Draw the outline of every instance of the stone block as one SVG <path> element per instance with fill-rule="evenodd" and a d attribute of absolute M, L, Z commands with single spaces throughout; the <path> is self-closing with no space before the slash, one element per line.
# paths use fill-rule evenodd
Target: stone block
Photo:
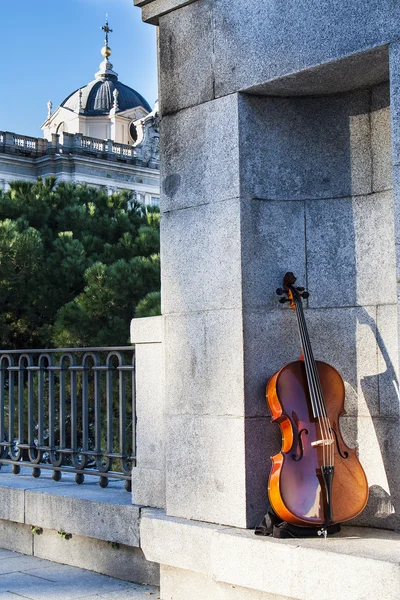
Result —
<path fill-rule="evenodd" d="M 168 416 L 166 421 L 167 437 L 166 455 L 167 459 L 167 511 L 169 515 L 242 527 L 247 527 L 246 502 L 244 419 L 236 417 L 176 415 Z"/>
<path fill-rule="evenodd" d="M 369 193 L 371 189 L 371 169 L 369 103 L 369 92 L 364 90 L 343 95 L 326 98 L 275 98 L 255 97 L 241 94 L 239 105 L 239 125 L 241 164 L 241 192 L 242 196 L 276 200 L 286 200 L 332 198 L 354 194 Z"/>
<path fill-rule="evenodd" d="M 400 419 L 378 417 L 374 418 L 364 417 L 357 418 L 345 416 L 342 420 L 342 430 L 345 438 L 351 446 L 357 445 L 360 461 L 366 473 L 369 485 L 370 494 L 368 503 L 363 512 L 353 522 L 354 524 L 373 527 L 400 530 L 400 479 L 399 472 L 396 466 L 399 460 L 400 452 Z"/>
<path fill-rule="evenodd" d="M 2 548 L 28 555 L 33 554 L 33 545 L 32 534 L 29 526 L 21 523 L 17 523 L 6 520 L 0 520 L 0 543 Z"/>
<path fill-rule="evenodd" d="M 161 130 L 161 153 L 163 157 L 163 174 L 161 184 L 162 191 L 160 203 L 161 212 L 220 201 L 239 197 L 238 111 L 237 95 L 231 96 L 205 103 L 200 106 L 183 110 L 176 114 L 166 116 L 162 119 Z M 188 152 L 194 143 L 196 151 Z"/>
<path fill-rule="evenodd" d="M 301 70 L 386 44 L 397 37 L 395 21 L 399 16 L 399 7 L 394 8 L 390 0 L 359 2 L 350 3 L 340 0 L 327 4 L 313 0 L 305 9 L 304 4 L 294 0 L 281 4 L 251 0 L 244 3 L 240 0 L 220 0 L 213 8 L 216 96 L 221 96 L 267 82 Z"/>
<path fill-rule="evenodd" d="M 211 550 L 213 536 L 218 527 L 207 523 L 203 523 L 166 516 L 162 511 L 155 511 L 148 509 L 143 511 L 140 527 L 141 547 L 147 560 L 165 565 L 178 566 L 183 569 L 200 573 L 209 573 L 212 565 Z"/>
<path fill-rule="evenodd" d="M 150 2 L 144 3 L 145 5 L 142 9 L 142 20 L 147 23 L 155 25 L 159 25 L 159 21 L 160 17 L 169 13 L 172 11 L 190 4 L 198 0 L 151 0 Z"/>
<path fill-rule="evenodd" d="M 131 324 L 131 343 L 134 344 L 161 343 L 163 339 L 163 325 L 161 316 L 156 316 L 150 317 L 132 319 Z"/>
<path fill-rule="evenodd" d="M 393 303 L 396 297 L 395 277 L 394 224 L 392 193 L 389 191 L 361 197 L 326 201 L 310 201 L 306 203 L 306 212 L 308 283 L 310 293 L 309 306 L 314 307 L 368 305 Z"/>
<path fill-rule="evenodd" d="M 164 424 L 163 420 L 164 412 L 163 387 L 164 383 L 163 354 L 162 344 L 141 344 L 136 346 L 136 407 L 137 425 L 136 430 L 137 466 L 148 469 L 164 469 Z"/>
<path fill-rule="evenodd" d="M 178 11 L 167 14 L 161 18 L 159 34 L 159 57 L 161 100 L 161 110 L 163 115 L 173 113 L 185 107 L 201 104 L 214 99 L 213 47 L 212 4 L 211 0 L 199 0 L 194 3 L 188 3 Z M 154 9 L 152 6 L 144 10 L 144 15 L 147 20 Z M 169 0 L 169 4 L 176 4 L 176 0 Z"/>
<path fill-rule="evenodd" d="M 397 305 L 377 306 L 377 333 L 378 363 L 379 403 L 380 415 L 390 417 L 398 418 L 400 414 L 399 380 L 398 375 L 399 366 L 397 325 L 398 317 Z"/>
<path fill-rule="evenodd" d="M 310 307 L 333 306 L 353 306 L 357 304 L 357 295 L 360 288 L 357 284 L 359 275 L 357 271 L 355 228 L 352 198 L 326 201 L 314 201 L 306 203 L 307 250 L 308 272 L 308 288 L 310 292 L 308 303 Z M 372 261 L 370 267 L 375 271 Z"/>
<path fill-rule="evenodd" d="M 397 246 L 400 245 L 400 165 L 394 165 L 392 170 L 393 184 L 394 210 L 395 234 L 395 241 Z M 400 280 L 400 274 L 399 257 L 397 254 L 397 280 Z M 400 116 L 400 110 L 399 113 Z"/>
<path fill-rule="evenodd" d="M 137 467 L 132 469 L 132 504 L 157 508 L 165 508 L 166 503 L 165 496 L 165 470 L 149 469 Z"/>
<path fill-rule="evenodd" d="M 239 200 L 229 200 L 170 212 L 163 215 L 161 230 L 162 239 L 161 258 L 163 266 L 162 273 L 162 288 L 163 292 L 162 311 L 164 315 L 191 311 L 240 308 L 242 300 L 241 285 L 241 204 Z"/>
<path fill-rule="evenodd" d="M 276 309 L 268 312 L 260 310 L 246 310 L 243 315 L 244 329 L 244 354 L 246 361 L 244 366 L 245 376 L 245 404 L 246 416 L 250 417 L 261 416 L 266 416 L 270 414 L 266 399 L 266 387 L 271 376 L 287 363 L 297 359 L 301 354 L 295 313 L 286 305 L 280 305 L 275 294 Z M 270 454 L 275 454 L 280 445 L 280 437 L 277 426 L 273 425 L 270 431 L 271 442 L 274 449 Z M 275 285 L 270 280 L 270 286 Z"/>
<path fill-rule="evenodd" d="M 393 165 L 400 165 L 400 42 L 396 41 L 390 45 L 389 50 L 390 82 L 390 98 L 392 147 L 392 159 Z"/>
<path fill-rule="evenodd" d="M 392 173 L 392 152 L 391 129 L 390 97 L 389 84 L 384 84 L 372 90 L 371 121 L 371 136 L 373 187 L 373 192 L 381 191 L 393 188 Z"/>
<path fill-rule="evenodd" d="M 279 305 L 279 300 L 276 294 L 276 288 L 281 287 L 284 274 L 288 271 L 294 272 L 298 279 L 299 285 L 305 285 L 306 279 L 305 267 L 306 263 L 305 252 L 305 218 L 303 202 L 290 202 L 250 200 L 242 201 L 241 212 L 241 236 L 242 250 L 241 257 L 242 287 L 241 292 L 243 307 L 247 309 L 262 309 L 275 310 Z"/>
<path fill-rule="evenodd" d="M 344 527 L 341 535 L 330 538 L 327 545 L 318 544 L 318 539 L 275 540 L 270 538 L 261 539 L 254 536 L 253 532 L 226 531 L 220 532 L 213 537 L 213 576 L 215 580 L 302 600 L 316 600 L 322 596 L 328 600 L 334 600 L 345 595 L 346 600 L 363 600 L 374 597 L 395 600 L 398 590 L 400 572 L 397 560 L 400 539 L 398 535 L 387 532 L 383 534 L 370 530 L 364 534 L 362 529 Z M 272 562 L 281 566 L 284 577 L 276 577 L 275 569 L 265 567 Z"/>
<path fill-rule="evenodd" d="M 210 576 L 187 570 L 161 566 L 161 582 L 162 596 L 163 600 L 203 600 L 207 597 L 207 600 L 287 600 L 287 597 L 280 596 L 239 586 L 226 584 L 214 581 Z"/>
<path fill-rule="evenodd" d="M 12 521 L 20 523 L 24 523 L 24 490 L 11 487 L 4 487 L 3 485 L 0 489 L 0 519 L 8 521 Z"/>
<path fill-rule="evenodd" d="M 203 597 L 212 600 L 265 600 L 260 593 L 267 593 L 266 600 L 283 597 L 305 600 L 316 600 L 321 597 L 331 600 L 343 596 L 343 581 L 346 582 L 346 600 L 364 600 L 371 597 L 396 599 L 400 574 L 399 566 L 400 536 L 394 532 L 354 527 L 343 527 L 341 533 L 324 540 L 317 538 L 285 540 L 257 537 L 252 531 L 214 526 L 209 524 L 170 518 L 147 510 L 141 522 L 141 536 L 145 554 L 162 564 L 161 583 L 167 586 L 167 599 L 180 600 L 186 584 L 190 590 L 194 582 L 203 582 L 209 595 L 205 593 Z M 245 588 L 242 596 L 230 589 L 225 595 L 214 594 L 218 586 L 213 586 L 211 580 L 223 586 Z M 274 569 L 268 566 L 278 564 L 285 576 L 277 577 Z M 189 573 L 179 573 L 178 569 L 185 570 Z M 172 588 L 173 578 L 177 584 Z"/>
<path fill-rule="evenodd" d="M 96 540 L 76 535 L 68 540 L 61 538 L 56 531 L 44 530 L 43 535 L 36 535 L 34 539 L 34 552 L 35 556 L 48 559 L 57 562 L 86 569 L 123 580 L 152 585 L 159 585 L 159 565 L 145 559 L 143 552 L 139 549 L 100 540 Z"/>
<path fill-rule="evenodd" d="M 376 310 L 372 308 L 357 308 L 327 309 L 318 310 L 305 308 L 305 317 L 315 359 L 326 362 L 338 370 L 344 380 L 346 392 L 346 412 L 351 415 L 379 415 L 378 376 L 376 329 Z M 244 314 L 245 334 L 244 354 L 247 358 L 245 366 L 246 416 L 260 416 L 269 414 L 265 400 L 265 391 L 269 378 L 285 364 L 296 360 L 302 354 L 295 313 L 286 305 L 268 313 L 260 311 L 249 311 Z M 276 448 L 276 444 L 279 440 L 276 434 L 270 433 L 271 444 Z M 272 425 L 273 430 L 278 429 L 276 425 Z"/>
<path fill-rule="evenodd" d="M 54 486 L 58 488 L 48 493 L 44 491 L 38 492 L 26 491 L 25 500 L 25 522 L 30 524 L 48 529 L 61 530 L 87 537 L 134 546 L 139 546 L 139 509 L 131 505 L 131 498 L 129 494 L 121 496 L 123 504 L 114 504 L 111 494 L 108 502 L 97 501 L 93 498 L 90 500 L 76 496 L 89 493 L 84 489 L 71 491 L 62 486 Z"/>
<path fill-rule="evenodd" d="M 324 96 L 374 87 L 388 81 L 389 77 L 389 52 L 387 46 L 379 46 L 371 49 L 359 52 L 298 71 L 293 72 L 278 78 L 271 79 L 262 84 L 250 87 L 245 92 L 260 96 L 296 97 L 315 96 Z"/>
<path fill-rule="evenodd" d="M 268 490 L 268 479 L 272 464 L 270 458 L 274 454 L 281 450 L 281 444 L 277 444 L 278 433 L 277 429 L 270 422 L 270 418 L 247 418 L 245 421 L 245 437 L 246 459 L 245 469 L 246 483 L 246 527 L 250 528 L 254 528 L 260 524 L 267 513 L 269 507 Z"/>
<path fill-rule="evenodd" d="M 314 355 L 316 359 L 326 362 L 338 370 L 344 380 L 346 393 L 345 409 L 348 415 L 358 415 L 367 417 L 379 415 L 378 374 L 376 330 L 376 309 L 372 307 L 358 308 L 311 310 L 306 310 L 305 314 Z"/>
<path fill-rule="evenodd" d="M 243 328 L 242 311 L 237 309 L 230 310 L 208 311 L 177 315 L 169 315 L 165 317 L 167 343 L 165 349 L 165 392 L 166 410 L 168 414 L 189 415 L 243 416 L 245 408 L 243 394 L 244 389 L 243 374 Z"/>

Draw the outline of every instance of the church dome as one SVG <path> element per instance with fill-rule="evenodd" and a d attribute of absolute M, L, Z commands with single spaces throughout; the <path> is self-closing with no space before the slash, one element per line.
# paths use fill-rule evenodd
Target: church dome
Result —
<path fill-rule="evenodd" d="M 109 28 L 107 15 L 105 25 L 101 28 L 105 33 L 105 44 L 101 51 L 104 60 L 100 65 L 99 70 L 95 75 L 95 79 L 85 86 L 75 91 L 71 94 L 61 103 L 61 107 L 65 108 L 77 113 L 89 116 L 97 116 L 108 115 L 113 108 L 117 112 L 122 112 L 139 106 L 144 108 L 148 114 L 151 112 L 151 107 L 143 97 L 133 89 L 118 81 L 118 74 L 113 70 L 113 66 L 109 60 L 112 52 L 108 44 L 108 35 L 113 30 Z"/>
<path fill-rule="evenodd" d="M 75 91 L 66 98 L 61 104 L 62 107 L 89 116 L 99 116 L 109 114 L 114 105 L 114 91 L 118 90 L 118 112 L 120 112 L 140 106 L 144 108 L 147 112 L 151 112 L 151 108 L 147 102 L 138 92 L 117 80 L 117 78 L 109 76 L 101 78 L 96 75 L 96 79 L 85 86 Z"/>

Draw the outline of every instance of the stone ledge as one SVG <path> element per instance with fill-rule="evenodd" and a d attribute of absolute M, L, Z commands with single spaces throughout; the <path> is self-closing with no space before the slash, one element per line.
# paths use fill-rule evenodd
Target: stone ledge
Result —
<path fill-rule="evenodd" d="M 167 14 L 172 11 L 192 3 L 197 0 L 134 0 L 134 5 L 138 7 L 142 7 L 142 21 L 155 25 L 159 25 L 159 17 Z"/>
<path fill-rule="evenodd" d="M 343 527 L 342 532 L 327 539 L 307 539 L 281 540 L 256 537 L 253 531 L 222 527 L 165 516 L 162 512 L 148 509 L 143 511 L 141 523 L 141 546 L 147 559 L 172 567 L 207 575 L 213 581 L 300 600 L 335 600 L 342 597 L 346 589 L 346 600 L 365 600 L 371 598 L 397 600 L 400 587 L 400 534 L 388 531 L 368 528 Z"/>
<path fill-rule="evenodd" d="M 130 331 L 131 335 L 131 344 L 162 343 L 163 335 L 163 325 L 162 316 L 136 318 L 131 320 L 131 327 Z"/>
<path fill-rule="evenodd" d="M 25 473 L 29 470 L 25 468 L 20 476 L 5 472 L 0 472 L 0 519 L 17 523 L 36 526 L 55 531 L 61 530 L 82 536 L 126 545 L 139 548 L 139 530 L 140 508 L 132 505 L 130 494 L 124 490 L 123 482 L 110 482 L 108 489 L 101 489 L 94 478 L 88 478 L 82 486 L 77 485 L 72 476 L 64 474 L 61 483 L 52 480 L 49 472 L 36 479 Z"/>

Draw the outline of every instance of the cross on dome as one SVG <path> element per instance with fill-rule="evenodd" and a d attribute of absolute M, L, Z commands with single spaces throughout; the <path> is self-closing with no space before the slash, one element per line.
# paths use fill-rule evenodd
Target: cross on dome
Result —
<path fill-rule="evenodd" d="M 112 32 L 113 32 L 113 30 L 109 28 L 108 17 L 108 12 L 106 15 L 106 21 L 105 25 L 100 28 L 105 32 L 105 46 L 108 46 L 108 34 Z"/>

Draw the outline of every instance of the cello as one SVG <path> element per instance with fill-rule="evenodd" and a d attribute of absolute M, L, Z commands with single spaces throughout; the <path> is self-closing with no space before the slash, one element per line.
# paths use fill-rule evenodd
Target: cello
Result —
<path fill-rule="evenodd" d="M 267 386 L 267 400 L 272 416 L 272 421 L 280 425 L 282 436 L 282 447 L 280 452 L 272 457 L 272 468 L 269 479 L 268 490 L 270 503 L 275 513 L 284 521 L 300 527 L 320 527 L 320 533 L 326 537 L 328 526 L 354 519 L 364 508 L 368 499 L 368 485 L 366 476 L 357 456 L 356 450 L 348 447 L 342 439 L 339 426 L 339 417 L 345 413 L 344 407 L 345 391 L 343 379 L 336 369 L 328 364 L 314 359 L 301 301 L 310 294 L 301 287 L 295 287 L 296 277 L 289 271 L 283 279 L 283 288 L 276 289 L 282 303 L 288 302 L 296 314 L 302 350 L 302 355 L 299 360 L 287 364 L 271 377 Z"/>

